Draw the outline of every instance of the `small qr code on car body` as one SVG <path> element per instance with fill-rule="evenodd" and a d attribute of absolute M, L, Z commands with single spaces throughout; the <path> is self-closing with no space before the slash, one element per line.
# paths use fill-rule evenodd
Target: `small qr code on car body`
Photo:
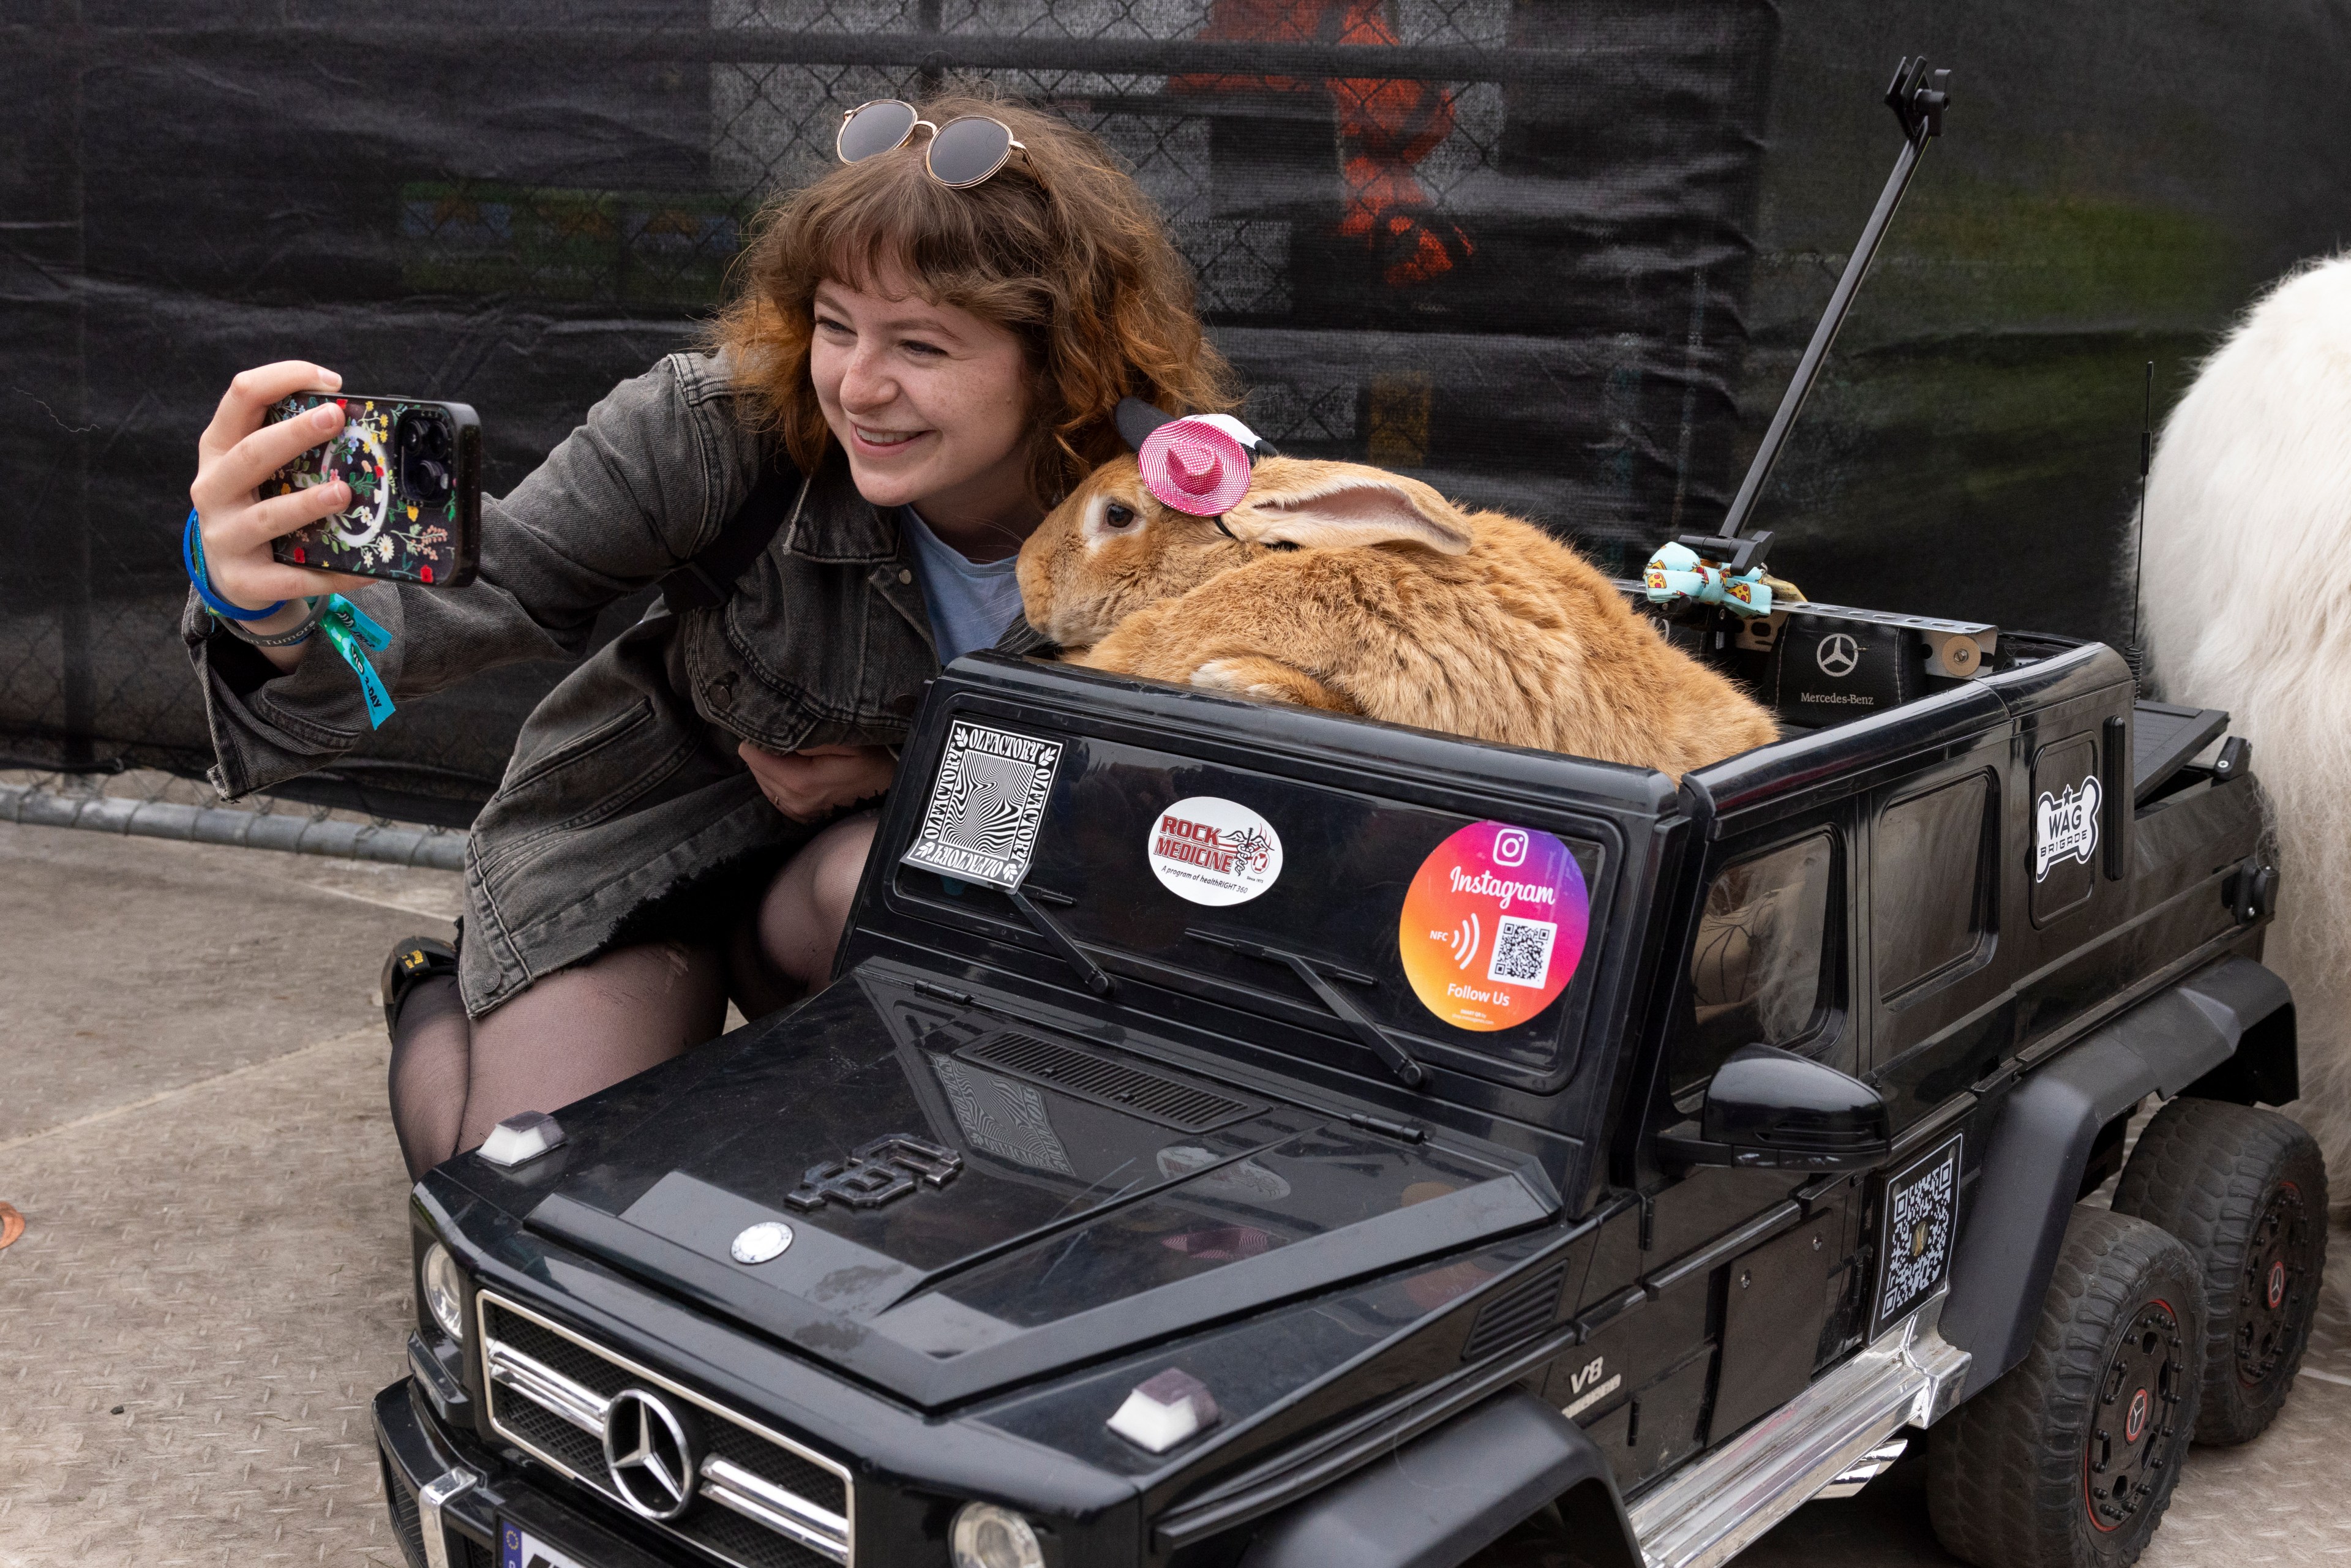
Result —
<path fill-rule="evenodd" d="M 1487 977 L 1489 981 L 1541 987 L 1547 979 L 1552 952 L 1558 930 L 1557 924 L 1505 915 L 1499 919 Z"/>

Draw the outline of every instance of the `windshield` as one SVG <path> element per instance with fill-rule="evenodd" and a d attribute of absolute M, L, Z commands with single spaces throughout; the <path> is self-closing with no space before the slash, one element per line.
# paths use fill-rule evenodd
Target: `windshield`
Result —
<path fill-rule="evenodd" d="M 968 758 L 934 782 L 934 814 L 946 841 L 1032 842 L 1019 892 L 1084 947 L 1133 959 L 1155 983 L 1257 1009 L 1272 998 L 1318 1015 L 1318 1028 L 1362 1037 L 1346 1015 L 1355 1011 L 1414 1058 L 1447 1061 L 1510 1082 L 1552 1078 L 1570 1066 L 1596 938 L 1591 890 L 1605 886 L 1599 844 L 1532 823 L 1495 821 L 1108 740 L 1056 737 L 1050 778 L 1036 776 L 1032 841 L 1026 821 L 990 828 L 990 814 L 1028 789 L 993 754 L 1024 749 L 992 731 L 972 730 Z M 922 868 L 919 862 L 900 869 L 899 893 L 1020 925 L 1025 918 L 999 887 Z M 956 863 L 957 851 L 933 847 L 919 852 L 935 863 Z"/>

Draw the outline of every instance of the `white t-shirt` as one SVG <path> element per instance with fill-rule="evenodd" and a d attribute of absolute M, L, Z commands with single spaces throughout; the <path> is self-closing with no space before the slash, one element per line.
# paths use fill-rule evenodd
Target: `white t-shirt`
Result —
<path fill-rule="evenodd" d="M 913 549 L 918 577 L 940 661 L 943 665 L 968 652 L 993 646 L 1022 608 L 1016 575 L 1018 554 L 986 563 L 975 563 L 938 538 L 909 507 L 901 507 L 898 513 Z"/>

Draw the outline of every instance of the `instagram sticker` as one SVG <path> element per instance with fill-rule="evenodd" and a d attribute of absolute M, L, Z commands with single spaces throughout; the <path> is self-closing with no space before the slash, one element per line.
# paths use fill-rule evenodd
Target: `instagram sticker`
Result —
<path fill-rule="evenodd" d="M 1581 869 L 1565 844 L 1552 833 L 1485 821 L 1457 831 L 1428 854 L 1408 887 L 1399 923 L 1399 949 L 1405 974 L 1421 1002 L 1439 1019 L 1467 1030 L 1489 1031 L 1515 1027 L 1535 1018 L 1566 988 L 1583 956 L 1589 923 L 1589 894 Z"/>

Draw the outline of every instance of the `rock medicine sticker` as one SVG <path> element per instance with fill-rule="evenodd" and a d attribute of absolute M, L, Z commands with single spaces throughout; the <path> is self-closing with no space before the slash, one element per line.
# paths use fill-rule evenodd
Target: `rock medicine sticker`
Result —
<path fill-rule="evenodd" d="M 1282 869 L 1282 848 L 1279 835 L 1264 817 L 1242 804 L 1217 797 L 1198 796 L 1185 799 L 1165 809 L 1155 820 L 1147 834 L 1146 855 L 1153 873 L 1166 889 L 1187 901 L 1207 905 L 1233 905 L 1256 898 L 1274 883 Z"/>
<path fill-rule="evenodd" d="M 1062 747 L 1061 744 L 962 722 L 954 723 L 914 844 L 903 855 L 903 862 L 954 878 L 1006 888 L 1016 888 L 1028 870 L 1052 779 Z"/>
<path fill-rule="evenodd" d="M 1398 934 L 1402 967 L 1420 1002 L 1441 1020 L 1465 1030 L 1492 1032 L 1532 1019 L 1563 990 L 1580 962 L 1587 934 L 1590 897 L 1580 868 L 1564 842 L 1549 833 L 1489 821 L 1474 823 L 1451 834 L 1425 859 L 1405 896 Z"/>

